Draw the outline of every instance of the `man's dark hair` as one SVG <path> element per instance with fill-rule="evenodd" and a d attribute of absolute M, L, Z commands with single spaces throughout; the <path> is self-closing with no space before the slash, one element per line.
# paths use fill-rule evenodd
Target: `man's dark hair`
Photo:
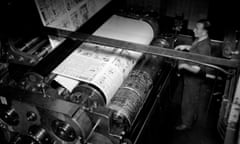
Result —
<path fill-rule="evenodd" d="M 201 19 L 197 21 L 197 23 L 201 23 L 205 26 L 203 28 L 209 32 L 211 27 L 211 24 L 209 20 L 205 19 Z"/>

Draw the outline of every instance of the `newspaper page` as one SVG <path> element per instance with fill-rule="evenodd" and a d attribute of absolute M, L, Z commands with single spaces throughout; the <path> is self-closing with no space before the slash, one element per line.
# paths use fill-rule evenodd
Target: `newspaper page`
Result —
<path fill-rule="evenodd" d="M 40 15 L 41 20 L 44 26 L 49 27 L 66 30 L 71 31 L 75 31 L 80 27 L 87 21 L 95 14 L 111 1 L 112 0 L 35 0 L 35 3 L 37 8 Z M 64 38 L 59 38 L 51 36 L 49 36 L 50 44 L 51 42 L 52 47 L 56 47 L 57 46 L 64 41 Z"/>
<path fill-rule="evenodd" d="M 53 72 L 59 75 L 78 80 L 86 82 L 92 84 L 96 86 L 103 92 L 108 104 L 111 99 L 124 80 L 135 65 L 140 57 L 141 57 L 142 53 L 133 51 L 119 49 L 112 47 L 89 43 L 83 43 L 58 66 L 56 68 Z M 149 24 L 143 21 L 124 17 L 115 15 L 113 15 L 110 19 L 105 22 L 94 34 L 94 35 L 127 41 L 142 44 L 148 45 L 152 40 L 154 36 L 153 30 Z"/>

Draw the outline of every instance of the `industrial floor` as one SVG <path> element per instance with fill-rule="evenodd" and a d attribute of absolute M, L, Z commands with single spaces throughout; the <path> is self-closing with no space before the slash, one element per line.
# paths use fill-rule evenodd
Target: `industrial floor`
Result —
<path fill-rule="evenodd" d="M 179 115 L 180 106 L 176 106 L 176 107 L 169 108 L 169 112 L 168 110 L 166 114 L 166 120 L 165 118 L 166 123 L 162 124 L 159 128 L 165 130 L 159 133 L 162 135 L 158 137 L 162 139 L 159 140 L 159 144 L 161 143 L 168 144 L 220 144 L 223 142 L 222 141 L 218 135 L 217 128 L 217 120 L 212 111 L 211 114 L 205 117 L 207 119 L 203 119 L 196 121 L 191 130 L 179 131 L 174 128 L 179 124 Z"/>
<path fill-rule="evenodd" d="M 172 100 L 175 98 L 169 98 L 169 103 L 167 102 L 167 105 L 159 107 L 156 111 L 146 131 L 147 131 L 144 137 L 142 141 L 141 139 L 141 144 L 198 144 L 223 144 L 223 140 L 220 137 L 217 131 L 217 123 L 219 112 L 220 103 L 216 98 L 212 98 L 211 101 L 208 101 L 206 108 L 202 113 L 200 117 L 194 124 L 191 129 L 183 131 L 179 131 L 174 128 L 180 123 L 180 107 L 179 98 Z M 207 87 L 206 92 L 206 96 L 211 91 Z M 177 90 L 175 90 L 175 94 L 180 92 Z M 170 91 L 172 91 L 170 87 Z"/>

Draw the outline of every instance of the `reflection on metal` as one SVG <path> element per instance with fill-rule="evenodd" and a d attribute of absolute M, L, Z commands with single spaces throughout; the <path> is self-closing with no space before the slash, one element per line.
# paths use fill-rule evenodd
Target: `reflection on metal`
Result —
<path fill-rule="evenodd" d="M 56 120 L 52 122 L 52 129 L 56 136 L 57 136 L 63 140 L 66 141 L 70 142 L 75 140 L 76 138 L 76 134 L 74 130 L 71 126 L 71 125 L 60 120 Z"/>
<path fill-rule="evenodd" d="M 50 53 L 55 49 L 50 45 L 50 43 L 47 37 L 31 37 L 33 38 L 19 39 L 15 40 L 11 39 L 8 40 L 9 48 L 7 54 L 7 56 L 8 62 L 13 63 L 31 66 L 33 66 L 37 64 Z"/>
<path fill-rule="evenodd" d="M 6 124 L 9 125 L 5 128 L 8 130 L 18 132 L 27 132 L 29 127 L 34 124 L 40 124 L 40 116 L 39 112 L 36 107 L 28 104 L 17 101 L 12 101 L 12 106 L 10 107 L 1 108 L 0 123 Z M 31 113 L 33 115 L 28 115 Z"/>
<path fill-rule="evenodd" d="M 15 110 L 16 109 L 11 108 L 11 109 L 1 112 L 1 119 L 8 124 L 12 126 L 15 126 L 19 124 L 19 116 Z"/>
<path fill-rule="evenodd" d="M 12 143 L 17 144 L 53 144 L 53 141 L 50 136 L 46 130 L 38 126 L 34 125 L 30 127 L 27 135 L 21 135 L 17 136 L 15 141 Z"/>

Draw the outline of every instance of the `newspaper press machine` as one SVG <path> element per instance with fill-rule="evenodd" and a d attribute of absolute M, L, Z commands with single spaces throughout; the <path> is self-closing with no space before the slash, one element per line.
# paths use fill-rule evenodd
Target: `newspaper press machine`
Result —
<path fill-rule="evenodd" d="M 2 135 L 1 142 L 19 144 L 83 144 L 87 143 L 98 144 L 106 144 L 137 143 L 157 105 L 159 100 L 164 94 L 171 73 L 172 66 L 162 58 L 155 55 L 147 54 L 133 50 L 119 49 L 119 47 L 113 47 L 119 42 L 128 42 L 134 45 L 151 45 L 153 39 L 157 31 L 156 25 L 145 17 L 144 19 L 140 16 L 126 16 L 114 14 L 109 16 L 107 20 L 98 28 L 93 33 L 95 42 L 91 37 L 76 33 L 70 33 L 75 31 L 88 21 L 101 10 L 112 4 L 110 0 L 90 0 L 74 1 L 70 0 L 60 1 L 46 1 L 36 0 L 35 3 L 44 26 L 47 27 L 60 29 L 52 35 L 28 37 L 19 38 L 18 40 L 9 39 L 7 44 L 6 61 L 1 63 L 0 128 Z M 69 55 L 61 59 L 57 59 L 61 53 L 65 54 L 64 49 L 68 49 Z M 108 45 L 103 45 L 104 41 L 108 41 Z"/>

